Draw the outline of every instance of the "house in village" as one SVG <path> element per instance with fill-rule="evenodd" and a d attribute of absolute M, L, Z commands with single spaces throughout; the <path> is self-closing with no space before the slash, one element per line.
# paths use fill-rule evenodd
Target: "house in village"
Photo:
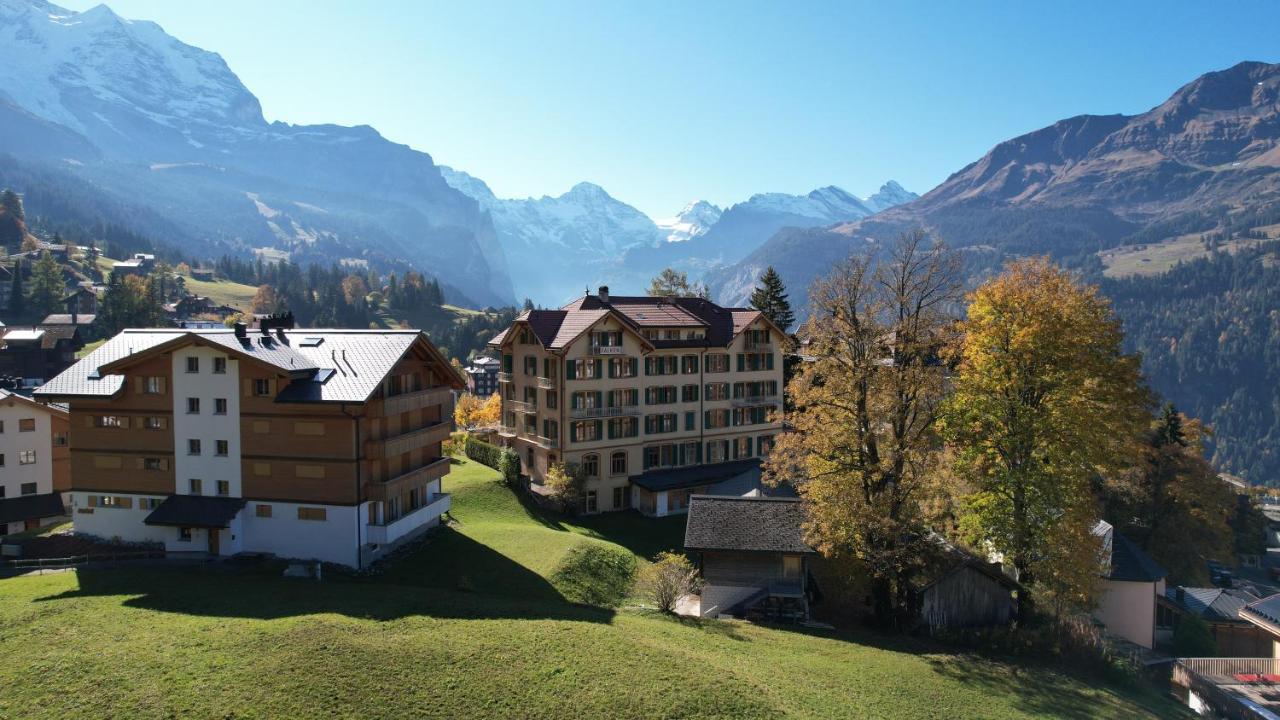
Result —
<path fill-rule="evenodd" d="M 1260 600 L 1256 595 L 1241 589 L 1210 587 L 1206 588 L 1175 586 L 1167 587 L 1163 595 L 1157 598 L 1156 631 L 1156 647 L 1172 652 L 1174 633 L 1178 625 L 1190 617 L 1198 618 L 1208 626 L 1217 645 L 1218 655 L 1225 657 L 1270 657 L 1272 653 L 1272 642 L 1270 634 L 1241 615 L 1241 609 Z"/>
<path fill-rule="evenodd" d="M 464 369 L 466 377 L 468 391 L 478 397 L 486 398 L 499 390 L 498 375 L 501 362 L 495 358 L 484 356 L 480 356 L 473 359 Z"/>
<path fill-rule="evenodd" d="M 1158 599 L 1165 594 L 1166 571 L 1143 550 L 1104 521 L 1099 521 L 1094 528 L 1094 535 L 1102 539 L 1102 576 L 1097 607 L 1093 610 L 1093 617 L 1105 626 L 1111 634 L 1147 649 L 1152 649 L 1156 642 L 1156 616 Z"/>
<path fill-rule="evenodd" d="M 658 517 L 686 511 L 691 495 L 708 493 L 719 483 L 759 472 L 759 460 L 768 453 L 781 426 L 784 333 L 756 309 L 722 307 L 703 298 L 613 296 L 603 287 L 555 310 L 528 310 L 489 343 L 502 357 L 498 378 L 502 400 L 501 442 L 518 451 L 524 472 L 532 478 L 535 492 L 552 464 L 576 465 L 587 477 L 582 512 L 634 509 Z"/>
<path fill-rule="evenodd" d="M 698 556 L 697 564 L 703 581 L 699 602 L 699 615 L 706 617 L 724 615 L 743 616 L 758 612 L 774 618 L 803 620 L 809 617 L 810 559 L 817 554 L 805 541 L 802 527 L 804 512 L 800 499 L 759 496 L 722 496 L 696 495 L 690 498 L 684 543 L 685 550 Z"/>
<path fill-rule="evenodd" d="M 452 502 L 440 485 L 450 466 L 440 447 L 452 429 L 452 394 L 463 381 L 420 331 L 294 330 L 290 321 L 278 317 L 251 333 L 244 325 L 220 330 L 140 329 L 120 333 L 37 391 L 37 397 L 70 404 L 71 496 L 75 532 L 95 537 L 162 544 L 170 552 L 198 552 L 221 556 L 258 553 L 362 567 L 437 524 Z"/>
<path fill-rule="evenodd" d="M 136 253 L 131 257 L 113 264 L 111 271 L 114 276 L 122 278 L 130 275 L 144 277 L 150 274 L 156 263 L 155 255 L 146 253 Z"/>
<path fill-rule="evenodd" d="M 59 521 L 65 513 L 62 493 L 70 489 L 68 433 L 69 421 L 67 409 L 56 405 L 42 403 L 6 390 L 0 390 L 0 536 L 38 528 Z"/>
<path fill-rule="evenodd" d="M 80 326 L 52 324 L 29 327 L 0 327 L 0 375 L 18 379 L 24 386 L 35 387 L 74 364 L 76 352 L 84 347 L 85 343 Z"/>

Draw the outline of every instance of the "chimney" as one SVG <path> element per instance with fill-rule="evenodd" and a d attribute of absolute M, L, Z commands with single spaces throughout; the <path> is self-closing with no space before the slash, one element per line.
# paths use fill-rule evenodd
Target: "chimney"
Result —
<path fill-rule="evenodd" d="M 282 325 L 276 328 L 276 336 L 278 340 L 283 344 L 286 340 L 285 329 Z"/>
<path fill-rule="evenodd" d="M 609 303 L 609 290 L 608 286 L 601 285 L 598 289 L 598 297 L 600 302 L 605 303 Z"/>
<path fill-rule="evenodd" d="M 245 338 L 247 334 L 247 325 L 242 321 L 238 321 L 233 324 L 234 333 L 237 338 Z"/>

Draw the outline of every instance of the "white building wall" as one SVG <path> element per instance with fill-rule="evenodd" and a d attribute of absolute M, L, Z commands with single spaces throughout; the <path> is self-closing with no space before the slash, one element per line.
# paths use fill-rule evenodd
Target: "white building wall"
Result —
<path fill-rule="evenodd" d="M 131 494 L 101 491 L 89 492 L 75 491 L 71 493 L 72 513 L 75 533 L 88 535 L 105 540 L 129 543 L 164 543 L 166 551 L 177 552 L 207 551 L 207 536 L 197 537 L 194 529 L 191 542 L 180 541 L 178 528 L 146 525 L 143 521 L 153 511 L 142 503 L 147 499 L 163 500 L 165 496 Z M 131 498 L 132 508 L 114 507 L 89 507 L 89 495 Z"/>
<path fill-rule="evenodd" d="M 190 479 L 201 479 L 203 495 L 217 495 L 217 480 L 229 482 L 229 497 L 241 497 L 240 423 L 238 362 L 211 348 L 188 346 L 173 353 L 172 366 L 173 427 L 175 452 L 175 484 L 178 495 L 190 493 Z M 188 454 L 189 439 L 200 439 L 202 452 L 198 455 Z M 225 373 L 213 373 L 215 357 L 227 358 Z M 200 400 L 199 414 L 188 413 L 188 397 Z M 190 356 L 199 360 L 198 372 L 187 373 L 187 360 Z M 215 414 L 216 401 L 220 398 L 228 401 L 226 414 Z M 217 455 L 217 443 L 219 439 L 228 442 L 228 453 L 224 456 Z"/>
<path fill-rule="evenodd" d="M 245 552 L 269 553 L 285 558 L 323 561 L 353 566 L 358 565 L 357 524 L 367 517 L 367 506 L 345 506 L 258 501 L 250 500 L 240 514 L 244 537 L 241 548 Z M 325 508 L 326 520 L 303 520 L 298 517 L 299 507 Z M 271 517 L 258 517 L 257 505 L 271 505 Z"/>
<path fill-rule="evenodd" d="M 727 612 L 737 603 L 758 591 L 758 587 L 753 586 L 719 585 L 708 584 L 703 587 L 700 598 L 700 615 L 705 616 L 714 616 Z"/>
<path fill-rule="evenodd" d="M 0 451 L 3 455 L 3 465 L 0 469 L 0 484 L 4 489 L 3 498 L 21 497 L 22 484 L 36 483 L 36 494 L 47 494 L 53 492 L 52 481 L 52 440 L 51 417 L 48 411 L 36 408 L 23 401 L 14 401 L 10 407 L 7 403 L 0 403 L 0 420 L 3 424 L 3 429 L 0 433 Z M 26 432 L 20 432 L 20 421 L 24 419 L 35 419 L 35 430 Z M 20 460 L 22 451 L 35 451 L 35 463 L 23 465 Z"/>
<path fill-rule="evenodd" d="M 1105 625 L 1109 632 L 1145 648 L 1151 648 L 1153 644 L 1156 609 L 1156 596 L 1164 592 L 1164 581 L 1152 582 L 1128 582 L 1103 580 L 1098 604 L 1093 613 L 1094 617 Z"/>

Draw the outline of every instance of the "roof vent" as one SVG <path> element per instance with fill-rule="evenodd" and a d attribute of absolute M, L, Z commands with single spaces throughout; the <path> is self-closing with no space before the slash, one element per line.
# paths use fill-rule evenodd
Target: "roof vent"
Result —
<path fill-rule="evenodd" d="M 603 285 L 598 287 L 598 297 L 600 302 L 605 303 L 609 303 L 609 290 L 608 286 Z"/>
<path fill-rule="evenodd" d="M 243 321 L 238 321 L 233 324 L 234 333 L 237 338 L 245 338 L 247 334 L 247 326 Z"/>

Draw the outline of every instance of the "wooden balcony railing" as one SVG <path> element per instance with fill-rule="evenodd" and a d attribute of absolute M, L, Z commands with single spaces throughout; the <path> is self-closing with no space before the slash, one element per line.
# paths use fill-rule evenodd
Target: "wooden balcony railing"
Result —
<path fill-rule="evenodd" d="M 443 405 L 452 408 L 452 396 L 451 389 L 446 386 L 434 386 L 423 390 L 387 397 L 381 400 L 381 415 L 395 415 L 437 405 Z"/>
<path fill-rule="evenodd" d="M 365 492 L 367 499 L 372 500 L 384 501 L 391 497 L 399 496 L 405 488 L 416 483 L 440 478 L 448 473 L 451 460 L 447 457 L 439 457 L 431 460 L 421 467 L 409 471 L 385 481 L 370 481 L 365 484 Z"/>
<path fill-rule="evenodd" d="M 419 429 L 412 430 L 393 436 L 377 440 L 370 440 L 366 442 L 366 455 L 379 458 L 388 458 L 441 442 L 449 438 L 453 425 L 449 422 L 439 422 Z"/>
<path fill-rule="evenodd" d="M 536 380 L 537 387 L 540 389 L 553 390 L 557 387 L 556 379 L 552 377 L 547 377 L 539 376 Z"/>
<path fill-rule="evenodd" d="M 609 417 L 634 416 L 639 416 L 641 412 L 640 406 L 624 406 L 622 407 L 584 408 L 570 409 L 569 414 L 570 418 L 579 419 Z"/>

